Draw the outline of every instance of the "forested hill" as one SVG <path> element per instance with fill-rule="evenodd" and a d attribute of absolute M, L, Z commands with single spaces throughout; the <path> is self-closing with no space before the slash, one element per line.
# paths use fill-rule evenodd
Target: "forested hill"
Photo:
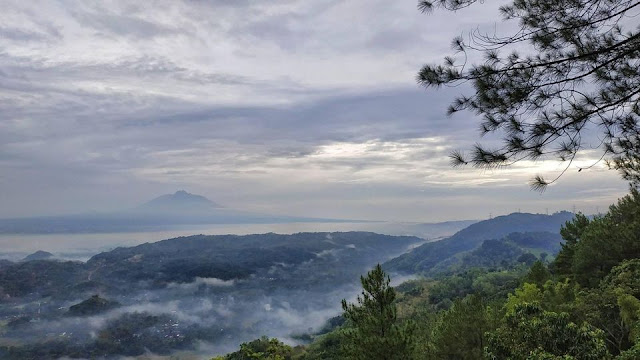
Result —
<path fill-rule="evenodd" d="M 472 250 L 478 247 L 486 240 L 501 239 L 510 234 L 515 233 L 538 232 L 559 233 L 561 226 L 572 219 L 575 214 L 564 211 L 552 215 L 521 213 L 515 213 L 490 219 L 473 224 L 450 237 L 441 241 L 426 243 L 414 249 L 410 252 L 391 260 L 384 264 L 385 270 L 404 273 L 424 273 L 430 271 L 440 264 L 447 262 L 453 257 L 461 253 Z"/>
<path fill-rule="evenodd" d="M 339 300 L 357 292 L 357 280 L 364 271 L 377 263 L 407 251 L 409 247 L 425 241 L 418 237 L 384 235 L 367 232 L 318 232 L 284 235 L 271 233 L 239 236 L 235 235 L 195 235 L 116 249 L 96 255 L 85 263 L 80 262 L 26 259 L 21 262 L 0 264 L 0 331 L 5 342 L 0 347 L 0 359 L 113 358 L 140 356 L 148 352 L 164 355 L 177 351 L 198 352 L 199 344 L 207 343 L 219 352 L 233 349 L 242 342 L 268 332 L 271 336 L 290 337 L 322 326 L 327 318 L 339 314 Z"/>
<path fill-rule="evenodd" d="M 419 238 L 407 236 L 390 236 L 367 232 L 318 232 L 287 235 L 271 233 L 248 235 L 219 235 L 213 236 L 197 235 L 144 244 L 133 247 L 119 248 L 96 255 L 86 263 L 89 268 L 96 269 L 92 279 L 113 284 L 121 280 L 121 285 L 127 287 L 133 280 L 144 279 L 155 287 L 161 287 L 171 282 L 191 282 L 198 277 L 205 278 L 212 277 L 225 280 L 240 279 L 267 271 L 274 265 L 283 264 L 289 267 L 318 262 L 318 259 L 340 259 L 349 263 L 342 266 L 345 273 L 355 268 L 357 275 L 366 266 L 404 252 L 410 245 L 422 242 Z"/>

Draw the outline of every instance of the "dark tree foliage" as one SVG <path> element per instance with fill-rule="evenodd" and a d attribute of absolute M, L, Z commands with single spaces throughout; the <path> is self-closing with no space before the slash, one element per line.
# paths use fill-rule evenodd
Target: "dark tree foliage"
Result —
<path fill-rule="evenodd" d="M 561 228 L 560 232 L 564 241 L 561 246 L 561 250 L 557 256 L 553 264 L 553 270 L 558 274 L 570 277 L 571 275 L 571 271 L 573 258 L 577 244 L 583 232 L 587 227 L 591 221 L 583 214 L 578 212 L 573 220 L 568 222 Z"/>
<path fill-rule="evenodd" d="M 93 295 L 93 296 L 77 304 L 73 305 L 69 308 L 68 315 L 73 316 L 86 316 L 99 314 L 115 308 L 120 306 L 119 302 L 107 300 L 103 298 L 98 295 Z"/>
<path fill-rule="evenodd" d="M 470 154 L 452 153 L 453 165 L 471 164 L 480 167 L 506 166 L 523 159 L 555 158 L 566 162 L 568 167 L 580 151 L 598 148 L 610 166 L 621 171 L 624 178 L 637 183 L 640 179 L 640 39 L 637 16 L 640 8 L 640 0 L 514 0 L 511 4 L 500 7 L 500 12 L 505 21 L 518 21 L 519 30 L 510 36 L 471 32 L 468 39 L 461 37 L 453 39 L 454 56 L 446 57 L 443 65 L 426 65 L 419 71 L 418 82 L 428 88 L 471 82 L 476 93 L 456 98 L 448 110 L 449 114 L 464 110 L 472 111 L 482 117 L 481 134 L 496 133 L 502 137 L 504 144 L 492 149 L 477 144 Z M 425 12 L 437 7 L 455 11 L 473 5 L 478 0 L 436 0 L 419 2 L 419 8 Z M 549 181 L 537 175 L 531 184 L 534 189 L 541 189 L 558 178 Z M 468 63 L 477 53 L 483 55 L 484 61 L 472 64 Z"/>
<path fill-rule="evenodd" d="M 577 317 L 580 321 L 585 321 L 603 330 L 606 336 L 606 343 L 612 353 L 617 354 L 630 348 L 636 337 L 633 330 L 634 326 L 640 326 L 640 322 L 637 321 L 636 310 L 631 310 L 632 314 L 625 314 L 625 304 L 633 298 L 632 302 L 637 302 L 637 297 L 640 297 L 640 259 L 626 260 L 614 268 L 610 272 L 601 282 L 598 287 L 580 291 L 575 310 Z"/>
<path fill-rule="evenodd" d="M 306 348 L 306 352 L 301 359 L 308 360 L 331 360 L 341 358 L 344 339 L 344 331 L 341 329 L 337 329 L 318 338 Z"/>
<path fill-rule="evenodd" d="M 213 358 L 212 360 L 243 360 L 247 359 L 264 360 L 291 360 L 294 352 L 293 348 L 283 343 L 275 338 L 269 338 L 264 336 L 258 339 L 240 345 L 240 350 L 226 355 Z"/>
<path fill-rule="evenodd" d="M 495 331 L 488 334 L 488 344 L 485 350 L 487 358 L 496 360 L 503 359 L 572 359 L 596 360 L 609 358 L 603 338 L 603 332 L 587 324 L 579 326 L 569 321 L 569 314 L 544 311 L 537 305 L 526 304 L 518 306 L 513 314 L 507 315 L 504 325 Z"/>
<path fill-rule="evenodd" d="M 580 285 L 594 287 L 606 276 L 613 267 L 628 259 L 640 258 L 640 243 L 637 238 L 640 233 L 640 192 L 632 189 L 631 194 L 620 199 L 617 204 L 611 206 L 608 213 L 589 221 L 583 216 L 579 216 L 572 222 L 568 223 L 561 232 L 566 241 L 554 264 L 554 268 L 557 274 L 576 280 Z"/>
<path fill-rule="evenodd" d="M 526 276 L 524 278 L 525 282 L 535 284 L 541 288 L 542 288 L 545 283 L 551 278 L 551 275 L 542 261 L 534 262 Z"/>
<path fill-rule="evenodd" d="M 433 348 L 428 359 L 442 359 L 479 360 L 483 359 L 483 349 L 486 344 L 485 333 L 491 329 L 489 317 L 487 310 L 487 304 L 481 296 L 475 295 L 471 295 L 464 299 L 456 301 L 451 308 L 442 314 L 434 329 L 432 338 Z"/>
<path fill-rule="evenodd" d="M 514 244 L 513 244 L 504 239 L 500 240 L 485 240 L 480 247 L 462 258 L 462 262 L 460 266 L 469 268 L 478 267 L 496 268 L 507 267 L 517 258 L 523 253 L 523 250 Z"/>
<path fill-rule="evenodd" d="M 396 294 L 394 289 L 390 286 L 390 279 L 379 264 L 365 276 L 361 276 L 361 281 L 363 288 L 362 295 L 357 297 L 357 304 L 350 304 L 343 300 L 342 305 L 344 316 L 353 326 L 345 331 L 346 339 L 344 345 L 345 355 L 350 359 L 377 360 L 410 359 L 413 352 L 412 323 L 401 325 L 397 323 L 397 316 L 395 302 Z"/>
<path fill-rule="evenodd" d="M 531 266 L 537 259 L 538 258 L 534 255 L 530 253 L 525 253 L 518 257 L 517 261 L 525 264 Z"/>

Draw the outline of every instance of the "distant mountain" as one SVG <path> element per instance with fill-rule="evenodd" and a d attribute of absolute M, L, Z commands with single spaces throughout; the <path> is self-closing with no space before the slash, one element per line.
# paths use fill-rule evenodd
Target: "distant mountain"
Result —
<path fill-rule="evenodd" d="M 193 194 L 181 190 L 171 194 L 163 195 L 132 209 L 124 210 L 118 212 L 81 214 L 54 216 L 44 216 L 28 218 L 0 219 L 0 233 L 11 234 L 27 233 L 31 234 L 52 233 L 96 233 L 149 231 L 170 229 L 177 225 L 239 224 L 267 224 L 309 222 L 349 222 L 346 220 L 298 217 L 298 216 L 275 215 L 238 210 L 224 207 L 202 196 Z"/>
<path fill-rule="evenodd" d="M 439 241 L 427 243 L 418 247 L 407 253 L 385 263 L 384 267 L 389 270 L 405 273 L 427 273 L 433 269 L 440 263 L 450 261 L 452 257 L 464 252 L 472 250 L 478 247 L 486 240 L 501 239 L 512 233 L 541 232 L 558 233 L 562 225 L 574 217 L 573 213 L 563 211 L 551 215 L 520 213 L 514 213 L 479 222 L 471 225 L 448 238 Z"/>
<path fill-rule="evenodd" d="M 52 258 L 54 256 L 52 253 L 45 251 L 39 250 L 25 257 L 23 260 L 24 261 L 44 260 Z"/>
<path fill-rule="evenodd" d="M 451 221 L 436 223 L 425 223 L 405 225 L 403 228 L 405 233 L 426 238 L 432 238 L 450 236 L 458 231 L 478 222 L 478 220 L 458 220 L 456 221 Z"/>
<path fill-rule="evenodd" d="M 142 212 L 174 212 L 183 211 L 201 213 L 223 208 L 224 207 L 210 200 L 203 196 L 189 193 L 181 189 L 173 194 L 166 194 L 153 199 L 137 207 L 135 210 Z"/>

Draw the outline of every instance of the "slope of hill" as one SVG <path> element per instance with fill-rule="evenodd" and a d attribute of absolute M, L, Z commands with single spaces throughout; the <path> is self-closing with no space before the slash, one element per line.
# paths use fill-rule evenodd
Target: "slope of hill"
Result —
<path fill-rule="evenodd" d="M 384 264 L 386 270 L 404 273 L 426 273 L 435 268 L 439 263 L 449 261 L 453 257 L 460 253 L 472 250 L 481 245 L 485 240 L 500 239 L 512 233 L 543 232 L 558 233 L 562 225 L 573 218 L 573 214 L 569 212 L 559 212 L 552 215 L 515 213 L 475 223 L 446 239 L 421 245 L 410 252 L 391 260 Z"/>
<path fill-rule="evenodd" d="M 94 315 L 106 312 L 121 305 L 117 302 L 112 301 L 103 298 L 98 295 L 94 295 L 89 298 L 77 304 L 70 306 L 68 312 L 68 316 L 85 316 Z"/>
<path fill-rule="evenodd" d="M 40 250 L 26 256 L 22 261 L 45 260 L 55 257 L 52 253 L 45 251 Z"/>
<path fill-rule="evenodd" d="M 472 250 L 461 252 L 442 261 L 435 265 L 429 272 L 434 274 L 451 273 L 457 273 L 474 268 L 486 268 L 490 269 L 509 268 L 521 262 L 529 265 L 538 258 L 551 258 L 556 255 L 559 250 L 562 239 L 559 233 L 543 232 L 527 232 L 523 233 L 512 233 L 501 239 L 485 240 L 477 247 Z"/>
<path fill-rule="evenodd" d="M 120 248 L 94 256 L 87 262 L 87 266 L 96 269 L 91 279 L 130 288 L 132 282 L 144 279 L 144 284 L 153 287 L 161 287 L 173 282 L 190 282 L 198 278 L 215 278 L 223 280 L 242 279 L 267 271 L 275 264 L 284 264 L 290 268 L 305 263 L 307 267 L 311 262 L 318 263 L 322 260 L 339 258 L 345 262 L 342 271 L 347 272 L 355 266 L 367 264 L 385 259 L 389 254 L 398 254 L 403 252 L 412 244 L 424 241 L 416 237 L 390 236 L 366 232 L 346 232 L 342 233 L 304 233 L 285 235 L 274 233 L 242 236 L 232 235 L 211 236 L 199 235 L 161 241 L 128 248 Z M 287 281 L 303 282 L 303 278 L 297 279 L 292 278 Z"/>
<path fill-rule="evenodd" d="M 213 343 L 221 351 L 234 348 L 240 343 L 268 332 L 287 337 L 323 326 L 324 321 L 340 312 L 339 300 L 356 294 L 359 276 L 372 266 L 404 252 L 413 245 L 425 241 L 416 237 L 383 235 L 367 232 L 315 233 L 205 236 L 201 235 L 177 238 L 109 251 L 93 256 L 87 263 L 40 260 L 7 264 L 0 271 L 0 332 L 15 345 L 7 349 L 14 358 L 57 358 L 64 357 L 97 358 L 141 355 L 149 351 L 159 354 L 168 354 L 177 349 L 193 350 L 203 342 Z M 4 358 L 0 345 L 0 358 Z"/>

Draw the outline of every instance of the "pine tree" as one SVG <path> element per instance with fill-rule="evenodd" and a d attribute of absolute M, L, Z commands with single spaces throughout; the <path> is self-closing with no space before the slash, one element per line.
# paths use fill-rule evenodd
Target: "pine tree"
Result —
<path fill-rule="evenodd" d="M 486 340 L 485 333 L 492 328 L 491 319 L 491 311 L 486 301 L 480 295 L 470 295 L 463 299 L 456 300 L 451 308 L 440 315 L 434 326 L 431 340 L 432 346 L 426 357 L 431 360 L 449 359 L 464 360 L 483 360 L 483 352 Z"/>
<path fill-rule="evenodd" d="M 542 288 L 546 281 L 550 279 L 551 275 L 547 268 L 542 262 L 543 261 L 538 260 L 531 266 L 524 280 L 529 283 L 532 283 L 536 285 L 540 288 Z"/>
<path fill-rule="evenodd" d="M 581 150 L 600 148 L 603 157 L 627 179 L 634 182 L 640 182 L 640 54 L 640 34 L 636 15 L 640 5 L 638 0 L 515 0 L 499 9 L 504 20 L 519 24 L 519 28 L 512 34 L 471 32 L 467 38 L 459 37 L 453 40 L 454 55 L 445 57 L 443 65 L 425 65 L 418 74 L 418 82 L 426 87 L 471 83 L 474 92 L 456 98 L 448 110 L 450 114 L 466 109 L 482 117 L 481 133 L 499 133 L 504 143 L 494 149 L 478 145 L 468 154 L 453 152 L 452 157 L 454 164 L 471 164 L 481 167 L 505 166 L 524 159 L 554 158 L 565 162 L 567 169 Z M 437 7 L 455 11 L 483 1 L 473 0 L 423 0 L 419 6 L 425 12 Z M 531 182 L 532 188 L 541 189 L 558 178 L 563 174 L 549 180 L 537 175 Z M 482 61 L 471 63 L 482 56 Z"/>
<path fill-rule="evenodd" d="M 342 300 L 343 315 L 348 321 L 351 326 L 345 331 L 346 339 L 343 350 L 349 359 L 375 360 L 412 359 L 413 338 L 412 334 L 413 324 L 409 322 L 402 325 L 398 324 L 396 310 L 394 302 L 396 295 L 395 291 L 390 285 L 390 280 L 379 264 L 365 277 L 361 276 L 361 282 L 363 289 L 362 294 L 357 299 L 357 303 L 349 304 L 346 300 Z"/>
<path fill-rule="evenodd" d="M 561 245 L 561 249 L 553 263 L 553 270 L 558 275 L 570 277 L 572 273 L 573 259 L 577 245 L 584 231 L 590 223 L 590 219 L 581 213 L 578 213 L 572 221 L 568 222 L 561 228 L 560 232 L 564 241 Z"/>

